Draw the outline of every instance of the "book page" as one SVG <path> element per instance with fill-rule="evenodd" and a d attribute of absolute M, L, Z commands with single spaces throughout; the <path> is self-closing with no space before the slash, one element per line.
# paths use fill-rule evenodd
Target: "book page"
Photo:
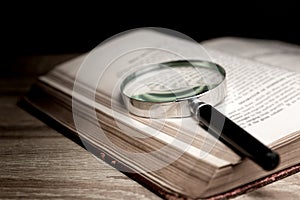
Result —
<path fill-rule="evenodd" d="M 210 52 L 215 61 L 223 65 L 226 70 L 228 79 L 227 90 L 227 96 L 222 104 L 218 105 L 217 109 L 223 113 L 254 136 L 265 144 L 269 144 L 292 133 L 300 130 L 300 125 L 297 120 L 300 109 L 300 74 L 273 67 L 242 58 L 235 57 L 218 52 Z"/>
<path fill-rule="evenodd" d="M 231 118 L 266 144 L 271 143 L 289 134 L 300 130 L 300 125 L 297 120 L 300 109 L 299 100 L 300 96 L 299 79 L 299 74 L 292 72 L 300 72 L 300 48 L 296 45 L 288 44 L 283 42 L 253 39 L 229 38 L 218 38 L 220 39 L 210 40 L 203 43 L 205 47 L 219 51 L 223 56 L 219 59 L 223 60 L 232 57 L 239 60 L 239 65 L 243 65 L 242 60 L 250 63 L 243 66 L 247 66 L 252 62 L 252 67 L 247 67 L 242 70 L 235 70 L 231 73 L 228 68 L 229 76 L 234 77 L 229 79 L 234 81 L 235 86 L 231 89 L 235 95 L 235 101 L 232 101 L 230 94 L 224 104 L 219 106 L 219 109 L 231 117 Z M 255 92 L 251 92 L 251 86 Z M 229 84 L 229 91 L 232 86 Z M 251 105 L 246 107 L 241 105 Z M 254 87 L 251 85 L 257 85 Z"/>
<path fill-rule="evenodd" d="M 263 63 L 296 72 L 300 72 L 300 47 L 296 45 L 286 43 L 279 41 L 270 40 L 250 39 L 240 38 L 224 37 L 205 41 L 201 43 L 204 47 L 217 50 L 226 53 L 236 56 L 241 57 L 247 58 L 251 60 Z"/>

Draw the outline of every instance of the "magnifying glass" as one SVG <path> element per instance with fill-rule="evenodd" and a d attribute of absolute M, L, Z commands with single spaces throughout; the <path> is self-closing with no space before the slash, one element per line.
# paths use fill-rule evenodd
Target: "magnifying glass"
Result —
<path fill-rule="evenodd" d="M 199 123 L 206 130 L 241 156 L 249 158 L 265 170 L 273 170 L 279 165 L 279 155 L 267 147 L 247 132 L 217 110 L 213 106 L 222 102 L 226 95 L 226 74 L 224 68 L 215 63 L 201 60 L 177 60 L 149 65 L 142 68 L 128 75 L 121 84 L 121 91 L 123 100 L 129 112 L 140 117 L 155 118 L 176 118 L 193 116 Z"/>

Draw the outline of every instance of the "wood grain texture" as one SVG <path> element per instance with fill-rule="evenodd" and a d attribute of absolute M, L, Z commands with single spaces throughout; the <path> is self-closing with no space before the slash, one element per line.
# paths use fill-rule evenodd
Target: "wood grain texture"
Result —
<path fill-rule="evenodd" d="M 14 96 L 2 96 L 0 99 L 0 108 L 1 112 L 0 125 L 0 198 L 26 198 L 31 199 L 58 198 L 99 199 L 160 199 L 152 193 L 102 161 L 98 160 L 80 146 L 51 129 L 16 106 L 18 97 Z"/>
<path fill-rule="evenodd" d="M 20 96 L 24 94 L 37 77 L 33 70 L 38 69 L 38 74 L 42 73 L 49 70 L 47 63 L 58 63 L 57 59 L 64 60 L 62 55 L 58 57 L 48 56 L 42 58 L 28 58 L 30 64 L 26 63 L 26 59 L 22 58 L 22 65 L 27 66 L 32 63 L 32 67 L 25 67 L 26 76 L 16 76 L 12 73 L 10 78 L 6 77 L 0 80 L 0 194 L 0 199 L 84 199 L 153 199 L 161 199 L 145 188 L 112 167 L 102 161 L 97 159 L 84 149 L 61 134 L 51 129 L 35 118 L 18 107 L 16 104 Z M 259 198 L 266 199 L 300 199 L 300 173 L 279 181 L 260 189 L 238 197 L 236 199 L 246 200 Z M 18 69 L 12 69 L 14 73 Z M 68 54 L 65 59 L 70 58 Z M 16 66 L 20 70 L 20 66 Z M 29 68 L 32 72 L 28 72 Z M 41 64 L 38 63 L 42 60 Z"/>

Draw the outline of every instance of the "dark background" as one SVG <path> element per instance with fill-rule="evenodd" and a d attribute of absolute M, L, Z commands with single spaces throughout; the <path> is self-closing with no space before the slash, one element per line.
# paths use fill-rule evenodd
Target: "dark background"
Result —
<path fill-rule="evenodd" d="M 168 4 L 164 5 L 160 2 L 150 1 L 143 2 L 134 4 L 113 2 L 108 4 L 104 3 L 97 4 L 68 2 L 69 4 L 61 5 L 61 3 L 26 3 L 15 2 L 7 6 L 2 6 L 1 27 L 1 47 L 2 55 L 7 60 L 20 55 L 60 54 L 63 53 L 80 53 L 90 50 L 104 40 L 113 35 L 132 28 L 151 26 L 169 28 L 179 31 L 199 41 L 217 37 L 228 36 L 249 37 L 254 38 L 273 39 L 280 40 L 296 44 L 300 44 L 300 40 L 299 21 L 300 17 L 299 6 L 285 2 L 277 4 L 271 1 L 263 3 L 257 2 L 227 3 L 221 3 L 214 1 L 204 3 L 200 1 L 196 4 L 182 1 L 179 4 L 173 1 Z"/>

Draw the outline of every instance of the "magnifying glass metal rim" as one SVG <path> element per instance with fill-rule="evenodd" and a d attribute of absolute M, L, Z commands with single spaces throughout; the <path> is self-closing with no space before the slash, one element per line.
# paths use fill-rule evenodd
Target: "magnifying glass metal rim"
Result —
<path fill-rule="evenodd" d="M 204 102 L 208 102 L 209 104 L 214 106 L 222 102 L 226 95 L 226 73 L 224 68 L 217 64 L 209 61 L 199 60 L 177 60 L 175 61 L 170 61 L 162 63 L 149 65 L 127 76 L 122 82 L 120 86 L 123 101 L 129 112 L 133 114 L 141 117 L 152 118 L 176 118 L 187 117 L 192 116 L 192 112 L 190 102 L 196 99 Z M 180 98 L 178 98 L 174 101 L 167 101 L 159 102 L 147 101 L 133 98 L 124 93 L 124 89 L 126 86 L 133 78 L 163 67 L 174 67 L 186 64 L 187 62 L 194 67 L 210 68 L 223 76 L 223 79 L 218 85 L 203 92 L 197 93 L 191 96 Z M 151 112 L 148 111 L 151 110 Z"/>

